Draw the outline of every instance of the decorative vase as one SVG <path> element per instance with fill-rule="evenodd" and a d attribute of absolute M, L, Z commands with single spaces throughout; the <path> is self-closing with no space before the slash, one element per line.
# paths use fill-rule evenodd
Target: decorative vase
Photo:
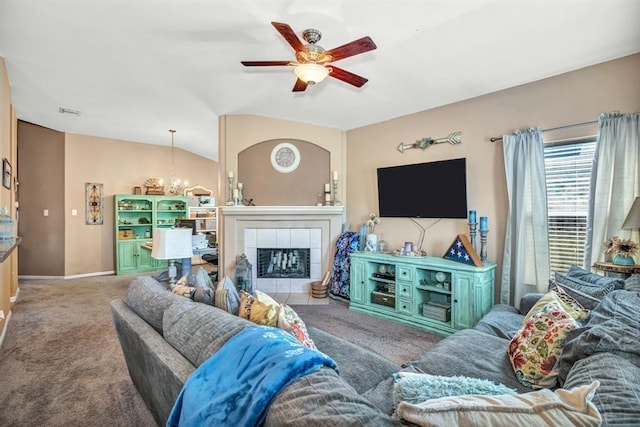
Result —
<path fill-rule="evenodd" d="M 377 249 L 377 244 L 378 238 L 377 234 L 371 233 L 370 233 L 366 235 L 366 240 L 365 250 L 375 252 Z"/>
<path fill-rule="evenodd" d="M 619 254 L 615 254 L 613 258 L 613 264 L 618 265 L 625 265 L 623 266 L 635 265 L 635 261 L 633 257 L 630 256 L 626 257 Z"/>

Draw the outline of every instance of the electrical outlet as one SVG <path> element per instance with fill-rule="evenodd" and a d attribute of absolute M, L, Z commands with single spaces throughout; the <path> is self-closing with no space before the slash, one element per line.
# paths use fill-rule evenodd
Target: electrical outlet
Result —
<path fill-rule="evenodd" d="M 4 311 L 2 310 L 0 310 L 0 320 L 4 320 L 5 318 Z"/>

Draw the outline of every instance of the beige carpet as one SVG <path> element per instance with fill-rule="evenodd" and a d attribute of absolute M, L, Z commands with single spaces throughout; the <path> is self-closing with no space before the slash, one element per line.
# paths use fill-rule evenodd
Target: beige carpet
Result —
<path fill-rule="evenodd" d="M 112 323 L 109 302 L 122 297 L 133 276 L 100 276 L 89 278 L 66 280 L 35 280 L 21 281 L 19 297 L 14 309 L 0 353 L 0 426 L 155 426 L 154 421 L 130 379 Z M 426 332 L 350 311 L 345 303 L 332 301 L 327 305 L 302 305 L 294 307 L 307 323 L 374 351 L 398 363 L 406 362 L 441 338 Z"/>

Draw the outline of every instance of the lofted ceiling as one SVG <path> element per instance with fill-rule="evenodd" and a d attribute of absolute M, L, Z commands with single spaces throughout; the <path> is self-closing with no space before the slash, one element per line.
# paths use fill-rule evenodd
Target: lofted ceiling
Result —
<path fill-rule="evenodd" d="M 455 102 L 640 52 L 640 0 L 329 0 L 313 2 L 306 0 L 0 0 L 0 53 L 7 65 L 12 100 L 19 119 L 61 131 L 160 145 L 171 145 L 170 128 L 176 129 L 175 146 L 214 160 L 218 158 L 218 115 L 253 114 L 347 130 Z M 369 35 L 378 49 L 342 60 L 335 64 L 370 80 L 360 89 L 331 77 L 304 92 L 291 92 L 296 79 L 292 67 L 242 67 L 241 60 L 294 60 L 294 51 L 269 22 L 287 22 L 301 38 L 302 30 L 314 27 L 322 32 L 321 46 L 330 49 Z M 59 113 L 60 107 L 81 111 L 80 116 Z"/>

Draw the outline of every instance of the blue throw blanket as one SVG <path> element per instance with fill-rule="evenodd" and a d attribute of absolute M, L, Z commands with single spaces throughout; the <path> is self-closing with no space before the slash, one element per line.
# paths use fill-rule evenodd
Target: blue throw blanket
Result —
<path fill-rule="evenodd" d="M 167 426 L 258 426 L 264 421 L 270 404 L 281 390 L 298 378 L 327 366 L 337 370 L 337 366 L 331 358 L 319 351 L 302 346 L 293 336 L 283 330 L 266 326 L 257 326 L 248 328 L 237 334 L 224 344 L 221 349 L 194 371 L 185 383 L 177 399 L 167 422 Z"/>

